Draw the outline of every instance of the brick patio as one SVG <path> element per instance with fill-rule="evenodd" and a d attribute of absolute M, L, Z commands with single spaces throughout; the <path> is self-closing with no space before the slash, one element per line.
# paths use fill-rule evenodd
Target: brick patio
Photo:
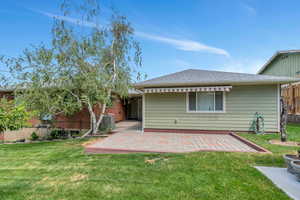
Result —
<path fill-rule="evenodd" d="M 136 131 L 127 131 L 123 132 L 120 132 L 112 135 L 107 138 L 98 141 L 86 147 L 86 153 L 119 153 L 142 152 L 178 153 L 190 152 L 203 151 L 210 151 L 233 152 L 260 152 L 256 149 L 246 143 L 235 136 L 228 134 L 214 134 L 210 133 L 206 134 L 193 134 L 171 133 L 165 133 L 149 132 L 143 133 Z"/>

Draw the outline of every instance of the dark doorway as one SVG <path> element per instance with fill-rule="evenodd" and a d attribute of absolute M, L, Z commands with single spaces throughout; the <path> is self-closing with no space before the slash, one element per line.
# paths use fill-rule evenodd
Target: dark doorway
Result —
<path fill-rule="evenodd" d="M 142 119 L 142 97 L 132 97 L 127 99 L 126 110 L 126 118 L 129 120 L 137 120 L 141 121 Z"/>

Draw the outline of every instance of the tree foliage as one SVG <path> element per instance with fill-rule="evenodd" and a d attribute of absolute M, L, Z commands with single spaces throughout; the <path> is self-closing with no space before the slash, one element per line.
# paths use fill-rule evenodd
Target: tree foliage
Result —
<path fill-rule="evenodd" d="M 29 120 L 30 115 L 29 111 L 28 113 L 24 104 L 17 104 L 17 106 L 13 100 L 8 100 L 4 98 L 3 97 L 0 101 L 0 133 L 5 131 L 8 130 L 17 130 L 27 125 L 27 121 Z"/>
<path fill-rule="evenodd" d="M 101 17 L 99 3 L 95 0 L 85 0 L 82 5 L 76 7 L 74 3 L 65 0 L 61 7 L 63 16 L 80 15 L 80 20 L 74 24 L 64 21 L 65 18 L 54 18 L 54 24 L 52 28 L 52 38 L 50 47 L 43 44 L 26 49 L 21 57 L 5 59 L 4 63 L 10 67 L 16 81 L 16 95 L 25 102 L 28 108 L 33 110 L 37 110 L 41 116 L 47 114 L 56 115 L 61 113 L 68 115 L 87 107 L 90 115 L 91 129 L 87 134 L 97 132 L 107 106 L 111 103 L 112 95 L 117 94 L 123 97 L 127 96 L 128 90 L 131 87 L 133 75 L 140 76 L 138 69 L 141 64 L 141 50 L 138 43 L 134 39 L 134 31 L 130 24 L 125 17 L 113 13 L 107 24 L 99 24 Z M 97 113 L 97 106 L 102 112 Z"/>

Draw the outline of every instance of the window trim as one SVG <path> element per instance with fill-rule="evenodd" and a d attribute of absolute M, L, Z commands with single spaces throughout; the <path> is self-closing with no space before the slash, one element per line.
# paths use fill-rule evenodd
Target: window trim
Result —
<path fill-rule="evenodd" d="M 226 113 L 226 96 L 225 91 L 221 91 L 223 94 L 223 110 L 221 111 L 202 111 L 198 110 L 193 111 L 189 110 L 189 93 L 191 92 L 186 92 L 186 113 Z M 215 91 L 213 91 L 214 95 L 214 106 L 215 104 Z M 197 101 L 197 91 L 196 93 L 196 103 Z M 197 105 L 196 104 L 196 108 L 197 110 Z"/>

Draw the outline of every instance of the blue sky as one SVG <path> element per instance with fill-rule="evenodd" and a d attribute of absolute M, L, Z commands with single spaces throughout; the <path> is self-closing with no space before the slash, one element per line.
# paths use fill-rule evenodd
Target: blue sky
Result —
<path fill-rule="evenodd" d="M 142 71 L 146 73 L 149 78 L 190 68 L 227 71 L 251 73 L 255 73 L 272 55 L 277 50 L 300 49 L 300 14 L 299 10 L 300 0 L 279 1 L 269 0 L 161 0 L 104 0 L 100 1 L 105 9 L 113 5 L 121 14 L 126 15 L 136 30 L 136 39 L 140 41 L 143 53 L 143 64 Z M 46 43 L 50 41 L 52 20 L 51 15 L 60 15 L 59 8 L 59 0 L 27 0 L 21 1 L 17 0 L 1 1 L 0 14 L 1 35 L 0 40 L 0 55 L 16 56 L 20 54 L 24 48 L 28 47 L 32 44 Z M 0 65 L 0 70 L 5 70 Z"/>

